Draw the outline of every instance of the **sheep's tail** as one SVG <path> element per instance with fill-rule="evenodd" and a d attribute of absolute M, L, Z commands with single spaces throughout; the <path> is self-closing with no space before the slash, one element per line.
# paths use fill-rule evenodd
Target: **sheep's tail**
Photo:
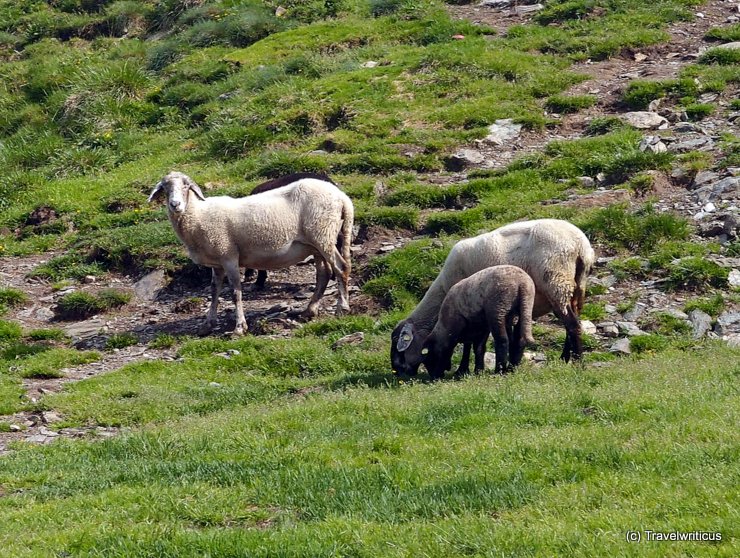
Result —
<path fill-rule="evenodd" d="M 576 260 L 575 283 L 576 284 L 571 302 L 571 306 L 576 315 L 580 316 L 584 303 L 587 279 L 593 265 L 595 259 L 595 255 L 590 245 L 587 241 L 584 247 L 583 253 L 578 256 Z"/>
<path fill-rule="evenodd" d="M 343 271 L 344 276 L 348 281 L 351 269 L 351 249 L 354 220 L 354 207 L 349 197 L 343 196 L 342 218 L 343 222 L 341 230 L 341 244 L 340 252 L 345 263 Z"/>
<path fill-rule="evenodd" d="M 527 345 L 531 345 L 535 343 L 532 332 L 533 311 L 535 296 L 535 292 L 534 288 L 526 288 L 523 285 L 520 289 L 519 320 L 519 326 L 521 341 Z"/>

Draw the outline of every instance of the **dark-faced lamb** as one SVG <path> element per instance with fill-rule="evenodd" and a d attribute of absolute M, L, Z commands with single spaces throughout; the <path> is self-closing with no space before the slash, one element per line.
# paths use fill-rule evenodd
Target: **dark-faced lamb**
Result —
<path fill-rule="evenodd" d="M 338 296 L 336 313 L 341 314 L 349 311 L 348 285 L 351 268 L 350 243 L 354 214 L 352 201 L 333 184 L 312 178 L 306 178 L 259 195 L 235 199 L 227 196 L 205 197 L 197 184 L 188 176 L 179 172 L 171 172 L 156 185 L 149 198 L 150 202 L 162 193 L 166 196 L 169 219 L 177 235 L 187 249 L 194 263 L 212 267 L 211 302 L 202 332 L 206 333 L 216 326 L 218 299 L 224 276 L 228 276 L 234 292 L 236 307 L 236 334 L 243 334 L 247 326 L 242 304 L 240 266 L 261 269 L 278 269 L 293 265 L 313 255 L 317 271 L 316 288 L 303 315 L 309 318 L 317 315 L 319 303 L 333 270 L 337 278 Z M 340 234 L 345 239 L 340 252 L 335 245 Z"/>
<path fill-rule="evenodd" d="M 307 172 L 300 172 L 287 175 L 264 182 L 255 186 L 249 195 L 254 195 L 269 191 L 281 187 L 289 185 L 299 180 L 309 178 L 319 180 L 336 185 L 331 178 L 324 174 Z M 254 284 L 254 289 L 261 290 L 265 288 L 267 277 L 267 270 L 257 270 L 256 280 Z M 247 268 L 244 275 L 244 281 L 248 282 L 255 278 L 255 269 Z"/>
<path fill-rule="evenodd" d="M 525 345 L 533 343 L 532 332 L 532 312 L 535 296 L 535 286 L 528 274 L 518 267 L 507 265 L 488 267 L 453 285 L 442 302 L 437 323 L 423 344 L 424 364 L 433 379 L 443 378 L 445 370 L 451 369 L 451 359 L 455 346 L 459 343 L 471 344 L 474 348 L 476 373 L 483 370 L 485 349 L 489 333 L 493 336 L 496 360 L 495 372 L 502 373 L 521 362 Z"/>
<path fill-rule="evenodd" d="M 421 353 L 424 341 L 436 324 L 441 304 L 450 288 L 458 282 L 487 267 L 506 264 L 520 267 L 533 279 L 536 290 L 533 319 L 552 311 L 565 324 L 566 337 L 561 359 L 580 358 L 582 351 L 581 330 L 579 316 L 583 304 L 587 277 L 596 257 L 588 240 L 581 230 L 567 221 L 552 219 L 540 219 L 509 224 L 488 233 L 460 241 L 452 248 L 439 274 L 409 317 L 398 324 L 391 336 L 391 364 L 395 372 L 405 375 L 415 375 L 424 358 Z"/>

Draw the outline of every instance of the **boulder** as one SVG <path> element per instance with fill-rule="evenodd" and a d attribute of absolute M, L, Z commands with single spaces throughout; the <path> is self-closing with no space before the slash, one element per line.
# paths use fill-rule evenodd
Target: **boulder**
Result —
<path fill-rule="evenodd" d="M 698 309 L 693 309 L 688 315 L 689 321 L 691 322 L 693 330 L 693 339 L 701 339 L 711 328 L 712 324 L 711 316 L 704 312 Z"/>
<path fill-rule="evenodd" d="M 639 129 L 664 129 L 668 127 L 668 120 L 657 113 L 646 111 L 632 111 L 634 112 L 623 113 L 620 117 L 624 122 L 633 127 Z"/>

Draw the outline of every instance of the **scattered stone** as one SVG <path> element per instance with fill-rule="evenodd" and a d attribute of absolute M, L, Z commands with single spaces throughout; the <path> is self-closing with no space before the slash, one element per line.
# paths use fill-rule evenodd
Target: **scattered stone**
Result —
<path fill-rule="evenodd" d="M 728 283 L 730 287 L 740 287 L 740 273 L 737 269 L 733 269 L 729 272 L 728 279 Z"/>
<path fill-rule="evenodd" d="M 668 120 L 657 113 L 646 111 L 635 111 L 622 114 L 620 118 L 626 123 L 631 126 L 638 129 L 666 129 L 668 126 Z"/>
<path fill-rule="evenodd" d="M 10 431 L 13 432 L 20 432 L 22 429 L 22 427 L 16 424 L 10 424 L 9 427 Z"/>
<path fill-rule="evenodd" d="M 710 137 L 703 137 L 684 141 L 672 143 L 668 146 L 668 151 L 672 152 L 681 153 L 698 150 L 706 151 L 712 148 L 714 143 Z"/>
<path fill-rule="evenodd" d="M 589 320 L 581 320 L 581 326 L 583 333 L 587 334 L 592 335 L 596 334 L 597 330 L 596 326 Z"/>
<path fill-rule="evenodd" d="M 445 163 L 446 170 L 454 172 L 460 171 L 471 166 L 482 164 L 485 160 L 483 153 L 470 149 L 463 149 L 458 152 L 446 158 Z"/>
<path fill-rule="evenodd" d="M 514 0 L 482 0 L 479 4 L 479 6 L 496 8 L 498 9 L 502 9 L 510 7 L 514 2 Z"/>
<path fill-rule="evenodd" d="M 520 16 L 539 11 L 544 9 L 544 4 L 539 4 L 527 5 L 518 5 L 513 8 L 512 13 L 515 15 Z"/>
<path fill-rule="evenodd" d="M 740 191 L 740 179 L 737 177 L 727 177 L 713 184 L 709 184 L 698 189 L 694 193 L 694 195 L 699 202 L 704 203 L 711 200 L 716 200 L 728 195 L 728 196 L 732 195 L 737 196 Z"/>
<path fill-rule="evenodd" d="M 639 150 L 642 152 L 648 151 L 654 153 L 662 153 L 667 152 L 668 148 L 661 140 L 661 136 L 645 136 L 641 141 L 639 145 Z"/>
<path fill-rule="evenodd" d="M 379 62 L 370 60 L 365 62 L 361 65 L 364 68 L 373 68 L 378 66 L 378 63 Z"/>
<path fill-rule="evenodd" d="M 620 332 L 630 337 L 641 335 L 645 335 L 645 332 L 638 327 L 636 323 L 629 321 L 618 321 L 617 326 Z"/>
<path fill-rule="evenodd" d="M 679 122 L 673 129 L 674 131 L 682 133 L 699 131 L 699 127 L 694 124 L 689 122 Z"/>
<path fill-rule="evenodd" d="M 604 307 L 605 312 L 608 314 L 613 314 L 617 312 L 617 307 L 613 305 L 609 304 L 606 304 Z"/>
<path fill-rule="evenodd" d="M 645 303 L 637 302 L 632 308 L 624 312 L 623 317 L 626 322 L 634 322 L 644 314 L 648 306 Z"/>
<path fill-rule="evenodd" d="M 619 333 L 619 330 L 615 322 L 604 322 L 597 324 L 597 328 L 601 330 L 602 334 L 606 337 L 617 337 Z"/>
<path fill-rule="evenodd" d="M 727 345 L 732 348 L 740 348 L 740 333 L 734 333 L 729 335 L 728 335 L 726 339 Z"/>
<path fill-rule="evenodd" d="M 502 145 L 516 138 L 520 135 L 523 125 L 521 124 L 514 123 L 512 119 L 499 119 L 488 127 L 489 134 L 482 140 L 485 142 L 497 145 Z"/>
<path fill-rule="evenodd" d="M 495 354 L 491 352 L 487 351 L 484 354 L 484 370 L 495 370 Z"/>
<path fill-rule="evenodd" d="M 595 181 L 593 178 L 586 176 L 582 176 L 578 178 L 579 184 L 580 182 L 581 187 L 586 188 L 593 188 L 595 185 Z"/>
<path fill-rule="evenodd" d="M 42 421 L 47 424 L 51 424 L 54 423 L 59 422 L 63 419 L 59 414 L 53 411 L 44 411 L 41 415 Z"/>
<path fill-rule="evenodd" d="M 96 277 L 92 275 L 85 275 L 83 279 L 83 283 L 88 284 L 92 284 L 96 282 Z"/>
<path fill-rule="evenodd" d="M 214 387 L 221 387 L 221 384 L 217 382 L 213 381 L 211 381 L 210 383 L 209 381 L 209 386 Z"/>
<path fill-rule="evenodd" d="M 275 11 L 275 16 L 278 17 L 282 17 L 286 14 L 288 10 L 282 6 L 278 6 Z"/>
<path fill-rule="evenodd" d="M 25 438 L 24 441 L 28 442 L 29 443 L 44 444 L 47 440 L 51 440 L 52 439 L 44 435 L 39 434 L 37 435 L 33 435 Z"/>
<path fill-rule="evenodd" d="M 711 316 L 704 312 L 698 309 L 695 309 L 688 313 L 688 320 L 692 323 L 693 331 L 693 338 L 696 339 L 702 338 L 711 328 Z"/>
<path fill-rule="evenodd" d="M 630 342 L 629 338 L 621 338 L 611 345 L 609 352 L 617 354 L 622 354 L 627 355 L 631 354 Z"/>
<path fill-rule="evenodd" d="M 651 308 L 649 313 L 659 313 L 669 315 L 675 318 L 683 320 L 688 320 L 688 315 L 684 312 L 674 308 Z"/>
<path fill-rule="evenodd" d="M 392 244 L 382 244 L 378 250 L 379 252 L 386 253 L 392 251 L 396 249 L 396 246 Z"/>
<path fill-rule="evenodd" d="M 83 322 L 75 323 L 69 325 L 63 328 L 67 335 L 73 338 L 84 338 L 91 337 L 99 333 L 106 325 L 104 320 L 100 318 L 93 319 L 89 319 Z"/>
<path fill-rule="evenodd" d="M 647 59 L 649 57 L 643 53 L 642 53 L 639 52 L 634 54 L 634 60 L 637 62 L 641 62 Z"/>
<path fill-rule="evenodd" d="M 736 311 L 724 311 L 718 318 L 714 328 L 715 332 L 721 335 L 725 332 L 726 328 L 734 325 L 740 323 L 740 312 Z"/>
<path fill-rule="evenodd" d="M 364 332 L 359 331 L 347 335 L 335 341 L 330 347 L 334 350 L 347 345 L 356 345 L 362 343 L 364 340 Z"/>
<path fill-rule="evenodd" d="M 716 172 L 710 171 L 700 171 L 695 175 L 693 182 L 694 188 L 699 187 L 707 183 L 717 180 L 719 176 Z"/>
<path fill-rule="evenodd" d="M 164 270 L 158 269 L 160 270 L 155 270 L 145 275 L 133 285 L 135 295 L 139 300 L 148 301 L 154 300 L 165 285 L 165 275 Z"/>

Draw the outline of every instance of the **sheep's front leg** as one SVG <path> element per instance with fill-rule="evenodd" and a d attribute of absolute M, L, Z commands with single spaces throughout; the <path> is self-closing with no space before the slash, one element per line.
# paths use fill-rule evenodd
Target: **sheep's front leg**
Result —
<path fill-rule="evenodd" d="M 485 368 L 485 351 L 488 335 L 485 335 L 480 339 L 475 342 L 474 352 L 475 358 L 475 366 L 474 370 L 476 374 L 482 372 Z"/>
<path fill-rule="evenodd" d="M 458 368 L 454 374 L 454 378 L 461 378 L 468 374 L 469 374 L 469 365 L 470 359 L 471 343 L 463 343 L 463 350 L 461 360 Z"/>
<path fill-rule="evenodd" d="M 310 300 L 307 309 L 302 313 L 303 317 L 310 319 L 318 315 L 319 304 L 328 284 L 331 273 L 331 269 L 328 263 L 321 257 L 317 255 L 315 257 L 316 273 L 316 284 L 313 295 Z"/>
<path fill-rule="evenodd" d="M 211 291 L 211 300 L 209 308 L 207 312 L 205 323 L 201 327 L 198 333 L 201 335 L 205 335 L 211 332 L 217 325 L 217 317 L 218 299 L 223 283 L 225 273 L 223 269 L 214 267 L 212 268 Z"/>
<path fill-rule="evenodd" d="M 234 334 L 239 335 L 243 335 L 247 329 L 247 325 L 243 308 L 242 298 L 241 275 L 239 269 L 238 262 L 227 262 L 224 266 L 225 271 L 233 290 L 236 315 L 236 325 L 234 330 Z"/>

